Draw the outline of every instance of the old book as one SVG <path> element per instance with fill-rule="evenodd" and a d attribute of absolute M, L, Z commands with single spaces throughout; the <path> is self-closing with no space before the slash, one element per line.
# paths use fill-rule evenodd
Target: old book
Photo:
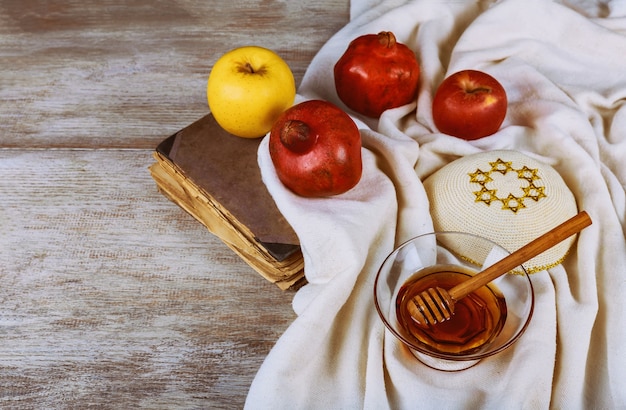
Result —
<path fill-rule="evenodd" d="M 190 214 L 217 236 L 262 276 L 284 290 L 299 285 L 304 282 L 303 270 L 304 264 L 298 239 L 291 227 L 279 211 L 261 179 L 260 170 L 257 163 L 257 151 L 261 139 L 244 139 L 229 134 L 218 125 L 212 115 L 209 114 L 166 139 L 155 149 L 154 156 L 157 162 L 150 167 L 151 175 L 162 193 Z"/>

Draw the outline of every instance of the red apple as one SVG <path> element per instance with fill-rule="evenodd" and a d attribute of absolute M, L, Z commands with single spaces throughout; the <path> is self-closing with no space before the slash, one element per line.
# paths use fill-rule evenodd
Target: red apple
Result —
<path fill-rule="evenodd" d="M 377 34 L 370 34 L 361 36 L 352 41 L 345 52 L 334 67 L 334 77 L 337 94 L 346 106 L 359 113 L 374 118 L 379 117 L 383 111 L 410 103 L 416 99 L 420 72 L 419 64 L 413 51 L 405 45 L 397 42 L 393 33 L 384 31 Z"/>
<path fill-rule="evenodd" d="M 464 70 L 451 75 L 442 82 L 435 95 L 432 105 L 433 119 L 436 126 L 441 132 L 467 140 L 473 140 L 490 135 L 498 131 L 505 117 L 507 109 L 507 98 L 505 90 L 497 80 L 484 72 L 473 70 Z"/>
<path fill-rule="evenodd" d="M 306 197 L 318 197 L 334 195 L 346 192 L 357 184 L 362 175 L 361 139 L 359 130 L 353 120 L 342 110 L 329 102 L 318 100 L 312 100 L 297 104 L 281 114 L 270 131 L 269 152 L 279 178 L 284 185 L 298 195 Z"/>

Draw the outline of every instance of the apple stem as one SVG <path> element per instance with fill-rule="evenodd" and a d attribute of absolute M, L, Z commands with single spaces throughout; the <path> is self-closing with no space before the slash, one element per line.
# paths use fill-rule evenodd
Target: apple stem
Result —
<path fill-rule="evenodd" d="M 286 148 L 295 153 L 303 153 L 309 151 L 316 141 L 316 134 L 312 134 L 309 126 L 301 120 L 288 120 L 284 125 L 280 133 L 280 139 L 282 143 Z"/>
<path fill-rule="evenodd" d="M 479 87 L 475 88 L 472 88 L 467 90 L 468 93 L 472 94 L 476 93 L 480 93 L 484 92 L 489 93 L 492 91 L 491 88 L 487 87 Z"/>
<path fill-rule="evenodd" d="M 242 73 L 251 74 L 264 74 L 266 70 L 264 66 L 259 67 L 261 68 L 255 69 L 254 67 L 250 62 L 246 62 L 244 63 L 240 63 L 238 66 L 238 71 Z"/>
<path fill-rule="evenodd" d="M 388 31 L 382 31 L 377 34 L 379 43 L 383 46 L 389 48 L 390 48 L 394 47 L 396 43 L 396 38 L 394 34 L 392 32 Z"/>
<path fill-rule="evenodd" d="M 248 62 L 245 65 L 245 70 L 249 72 L 250 73 L 254 73 L 255 71 L 255 70 L 252 65 Z"/>
<path fill-rule="evenodd" d="M 464 89 L 467 94 L 485 93 L 490 93 L 492 90 L 489 86 L 482 85 L 477 81 L 475 81 L 469 78 L 464 78 L 460 80 L 459 85 Z"/>

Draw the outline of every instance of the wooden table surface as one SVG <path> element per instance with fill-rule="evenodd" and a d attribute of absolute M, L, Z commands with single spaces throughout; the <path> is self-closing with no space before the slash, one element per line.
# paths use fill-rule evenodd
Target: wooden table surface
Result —
<path fill-rule="evenodd" d="M 291 303 L 293 292 L 284 292 L 264 280 L 199 223 L 159 193 L 148 171 L 154 147 L 164 138 L 208 113 L 205 84 L 212 65 L 222 53 L 241 45 L 256 44 L 276 50 L 290 65 L 299 84 L 309 62 L 326 40 L 348 22 L 349 0 L 231 1 L 66 1 L 2 0 L 0 10 L 0 408 L 241 408 L 253 377 L 272 346 L 294 318 Z"/>

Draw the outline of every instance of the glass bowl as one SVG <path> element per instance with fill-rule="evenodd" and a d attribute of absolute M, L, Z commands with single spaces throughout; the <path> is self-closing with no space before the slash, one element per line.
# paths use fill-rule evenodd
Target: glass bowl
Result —
<path fill-rule="evenodd" d="M 471 234 L 459 232 L 437 232 L 418 236 L 402 244 L 387 257 L 378 271 L 374 285 L 374 297 L 376 309 L 386 328 L 424 364 L 437 370 L 454 371 L 466 369 L 477 364 L 480 360 L 501 352 L 516 342 L 527 328 L 534 310 L 534 293 L 531 279 L 522 265 L 518 267 L 455 303 L 455 311 L 451 319 L 434 325 L 421 324 L 410 316 L 406 307 L 414 295 L 422 289 L 437 286 L 447 289 L 477 273 L 506 256 L 509 252 L 490 240 Z"/>

